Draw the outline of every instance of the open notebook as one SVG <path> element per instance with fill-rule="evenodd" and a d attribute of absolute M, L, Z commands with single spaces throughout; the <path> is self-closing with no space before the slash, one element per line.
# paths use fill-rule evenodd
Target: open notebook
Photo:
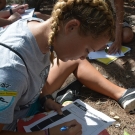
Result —
<path fill-rule="evenodd" d="M 121 53 L 120 54 L 118 53 L 110 55 L 108 55 L 105 51 L 105 50 L 95 52 L 91 52 L 88 54 L 88 58 L 91 59 L 96 59 L 98 61 L 103 63 L 107 65 L 116 60 L 117 58 L 125 56 L 125 52 L 126 53 L 131 50 L 129 47 L 123 46 L 121 48 Z M 107 44 L 109 45 L 110 47 L 112 43 L 112 42 Z"/>
<path fill-rule="evenodd" d="M 118 58 L 120 57 L 114 57 L 116 56 L 112 57 L 106 58 L 101 58 L 95 59 L 98 61 L 107 65 L 114 61 Z M 132 49 L 128 48 L 130 47 L 122 46 L 121 51 L 122 52 L 125 54 L 126 53 Z"/>

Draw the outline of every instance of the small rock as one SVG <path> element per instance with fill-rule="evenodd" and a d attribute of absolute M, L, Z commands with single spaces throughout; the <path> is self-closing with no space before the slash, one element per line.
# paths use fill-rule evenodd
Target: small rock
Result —
<path fill-rule="evenodd" d="M 130 78 L 130 76 L 128 75 L 126 75 L 126 78 Z"/>
<path fill-rule="evenodd" d="M 100 105 L 102 103 L 99 101 L 95 104 Z"/>
<path fill-rule="evenodd" d="M 119 116 L 115 116 L 113 117 L 115 120 L 119 120 Z"/>
<path fill-rule="evenodd" d="M 116 123 L 115 126 L 116 128 L 120 127 L 120 123 Z"/>
<path fill-rule="evenodd" d="M 102 76 L 107 79 L 109 78 L 109 77 L 105 75 Z"/>
<path fill-rule="evenodd" d="M 113 116 L 116 114 L 114 112 L 110 112 L 110 115 Z"/>
<path fill-rule="evenodd" d="M 134 60 L 133 59 L 129 59 L 128 61 L 130 64 L 134 63 Z"/>
<path fill-rule="evenodd" d="M 117 85 L 120 87 L 124 86 L 120 83 Z"/>
<path fill-rule="evenodd" d="M 135 71 L 135 67 L 130 70 L 133 72 Z"/>
<path fill-rule="evenodd" d="M 106 100 L 105 102 L 103 101 L 104 102 L 99 101 L 95 104 L 100 105 L 106 103 Z"/>
<path fill-rule="evenodd" d="M 96 68 L 97 72 L 99 69 L 97 66 Z"/>

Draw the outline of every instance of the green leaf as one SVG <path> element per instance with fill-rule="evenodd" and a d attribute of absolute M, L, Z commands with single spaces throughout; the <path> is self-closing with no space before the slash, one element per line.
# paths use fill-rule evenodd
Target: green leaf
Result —
<path fill-rule="evenodd" d="M 124 135 L 131 135 L 129 133 L 124 130 Z"/>

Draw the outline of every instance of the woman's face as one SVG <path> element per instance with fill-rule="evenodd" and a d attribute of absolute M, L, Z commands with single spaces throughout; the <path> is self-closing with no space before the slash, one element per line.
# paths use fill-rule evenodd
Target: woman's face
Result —
<path fill-rule="evenodd" d="M 104 36 L 100 37 L 99 37 L 95 39 L 91 36 L 82 36 L 78 33 L 78 29 L 75 27 L 67 32 L 62 32 L 59 34 L 57 36 L 54 43 L 54 49 L 56 53 L 58 58 L 65 62 L 69 60 L 75 60 L 80 58 L 81 59 L 85 59 L 87 57 L 88 53 L 93 51 L 97 51 L 104 47 L 109 40 L 110 39 Z"/>

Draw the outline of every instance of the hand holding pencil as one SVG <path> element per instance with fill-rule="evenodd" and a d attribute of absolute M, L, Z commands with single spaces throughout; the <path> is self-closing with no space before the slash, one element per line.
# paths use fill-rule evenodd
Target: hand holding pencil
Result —
<path fill-rule="evenodd" d="M 72 120 L 67 122 L 66 122 L 56 126 L 49 129 L 50 131 L 50 135 L 82 135 L 82 129 L 81 124 L 79 124 L 76 120 Z"/>

